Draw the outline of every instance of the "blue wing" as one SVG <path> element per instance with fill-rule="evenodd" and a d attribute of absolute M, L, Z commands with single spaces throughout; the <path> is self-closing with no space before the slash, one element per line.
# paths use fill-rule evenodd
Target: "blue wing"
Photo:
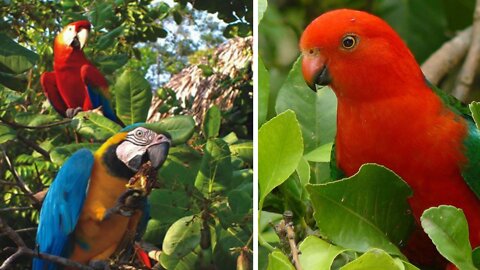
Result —
<path fill-rule="evenodd" d="M 74 153 L 65 163 L 61 168 L 48 191 L 40 213 L 40 221 L 37 232 L 37 243 L 40 252 L 60 256 L 64 256 L 67 249 L 82 209 L 85 200 L 91 173 L 94 162 L 93 154 L 87 149 L 81 149 Z M 33 266 L 33 270 L 53 270 L 57 269 L 57 265 L 40 259 L 34 259 Z"/>
<path fill-rule="evenodd" d="M 104 116 L 113 121 L 119 124 L 123 127 L 125 126 L 117 116 L 113 110 L 113 109 L 109 101 L 106 97 L 102 95 L 101 91 L 97 89 L 91 85 L 87 85 L 88 92 L 93 108 L 97 108 L 102 105 L 102 109 Z"/>

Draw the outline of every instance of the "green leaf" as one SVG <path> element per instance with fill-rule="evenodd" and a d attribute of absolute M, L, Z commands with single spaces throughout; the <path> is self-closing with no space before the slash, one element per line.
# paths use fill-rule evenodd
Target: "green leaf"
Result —
<path fill-rule="evenodd" d="M 475 121 L 477 128 L 480 129 L 480 102 L 472 102 L 469 106 L 471 113 L 472 111 L 472 116 Z"/>
<path fill-rule="evenodd" d="M 260 57 L 258 57 L 258 125 L 261 126 L 267 119 L 268 110 L 269 104 L 270 82 L 269 73 Z"/>
<path fill-rule="evenodd" d="M 432 240 L 440 254 L 441 254 L 460 269 L 464 270 L 477 269 L 473 264 L 471 246 L 469 240 L 468 223 L 462 210 L 452 206 L 442 205 L 443 206 L 429 208 L 423 212 L 421 219 L 421 224 L 424 230 Z"/>
<path fill-rule="evenodd" d="M 111 74 L 122 67 L 127 63 L 129 59 L 127 54 L 118 54 L 116 55 L 109 55 L 100 57 L 95 61 L 98 63 L 99 67 L 102 72 L 107 74 Z"/>
<path fill-rule="evenodd" d="M 67 159 L 75 152 L 80 149 L 85 148 L 86 148 L 92 151 L 92 153 L 100 147 L 102 145 L 99 143 L 73 143 L 75 144 L 71 144 L 58 147 L 54 148 L 50 153 L 51 158 L 53 162 L 59 165 L 63 164 L 63 162 Z"/>
<path fill-rule="evenodd" d="M 39 58 L 37 54 L 32 51 L 25 48 L 17 43 L 11 39 L 4 33 L 0 33 L 0 72 L 10 73 L 15 74 L 19 74 L 24 72 L 33 67 Z"/>
<path fill-rule="evenodd" d="M 139 122 L 143 122 L 146 120 L 152 97 L 151 87 L 149 83 L 140 73 L 132 71 L 126 70 L 120 75 L 115 85 L 116 105 L 116 111 L 119 118 L 127 125 Z"/>
<path fill-rule="evenodd" d="M 307 187 L 315 211 L 314 216 L 321 235 L 340 246 L 360 252 L 364 252 L 371 248 L 376 247 L 398 256 L 403 256 L 396 245 L 400 245 L 407 240 L 413 220 L 407 198 L 411 196 L 412 192 L 406 183 L 392 171 L 382 166 L 374 164 L 364 164 L 356 174 L 349 178 L 324 184 L 313 185 L 309 183 Z"/>
<path fill-rule="evenodd" d="M 264 14 L 268 6 L 268 1 L 266 0 L 259 0 L 257 4 L 258 16 L 258 24 L 262 19 Z"/>
<path fill-rule="evenodd" d="M 372 249 L 367 252 L 355 260 L 351 262 L 340 268 L 340 270 L 383 270 L 387 269 L 392 270 L 404 270 L 403 266 L 400 267 L 396 262 L 389 254 L 384 251 L 380 249 Z"/>
<path fill-rule="evenodd" d="M 162 266 L 166 269 L 183 270 L 188 270 L 195 269 L 196 264 L 199 256 L 198 253 L 201 252 L 201 248 L 197 247 L 195 250 L 180 258 L 174 255 L 167 255 L 167 254 L 163 252 L 160 256 L 160 262 Z"/>
<path fill-rule="evenodd" d="M 33 127 L 48 124 L 58 119 L 59 118 L 55 115 L 47 115 L 37 114 L 29 112 L 20 112 L 15 115 L 15 121 L 20 124 Z"/>
<path fill-rule="evenodd" d="M 2 144 L 15 138 L 16 136 L 16 131 L 8 126 L 3 124 L 0 124 L 0 144 Z"/>
<path fill-rule="evenodd" d="M 161 211 L 151 211 L 150 215 L 155 219 L 160 220 L 164 224 L 171 224 L 178 219 L 187 215 L 191 214 L 190 211 L 191 206 L 189 206 L 190 202 L 186 192 L 184 191 L 175 191 L 168 189 L 156 189 L 151 192 L 148 198 L 150 204 L 152 209 L 161 209 Z"/>
<path fill-rule="evenodd" d="M 167 232 L 163 244 L 162 251 L 167 255 L 172 256 L 176 258 L 181 258 L 187 255 L 195 249 L 199 245 L 200 241 L 200 235 L 201 221 L 198 217 L 190 216 L 186 216 L 174 222 Z"/>
<path fill-rule="evenodd" d="M 222 189 L 223 187 L 227 187 L 232 177 L 233 170 L 231 162 L 231 157 L 228 144 L 222 140 L 217 138 L 213 138 L 208 140 L 204 148 L 204 154 L 198 174 L 195 180 L 195 187 L 207 196 L 214 190 L 214 185 L 218 188 Z"/>
<path fill-rule="evenodd" d="M 179 115 L 180 116 L 175 116 L 163 119 L 158 122 L 142 124 L 143 126 L 152 130 L 158 133 L 166 132 L 171 135 L 173 145 L 176 145 L 184 143 L 192 137 L 195 127 L 195 122 L 191 116 Z"/>
<path fill-rule="evenodd" d="M 310 177 L 310 165 L 306 159 L 302 157 L 296 169 L 299 179 L 303 186 L 309 183 Z"/>
<path fill-rule="evenodd" d="M 317 237 L 313 236 L 309 236 L 299 245 L 299 249 L 301 252 L 299 256 L 300 262 L 304 270 L 305 269 L 326 270 L 330 270 L 333 262 L 336 257 L 347 250 L 333 245 Z"/>
<path fill-rule="evenodd" d="M 20 74 L 14 75 L 9 73 L 1 72 L 0 73 L 0 84 L 1 84 L 13 90 L 19 91 L 21 92 L 25 91 L 27 87 L 28 81 L 25 75 L 26 74 Z"/>
<path fill-rule="evenodd" d="M 480 269 L 480 247 L 476 247 L 473 251 L 472 253 L 472 257 L 473 263 L 475 266 L 476 267 Z"/>
<path fill-rule="evenodd" d="M 327 143 L 333 142 L 336 131 L 336 116 L 337 104 L 335 95 L 331 89 L 327 87 L 320 89 L 316 93 L 309 88 L 305 82 L 301 70 L 301 57 L 295 63 L 284 84 L 279 91 L 276 106 L 276 112 L 280 113 L 288 109 L 292 109 L 295 113 L 302 130 L 305 152 L 309 152 Z"/>
<path fill-rule="evenodd" d="M 185 145 L 179 145 L 181 146 L 172 147 L 170 148 L 168 157 L 158 174 L 160 184 L 166 188 L 173 188 L 180 184 L 184 184 L 189 186 L 193 185 L 199 169 L 201 161 L 201 157 L 199 153 L 193 149 Z"/>
<path fill-rule="evenodd" d="M 73 118 L 72 125 L 77 131 L 80 134 L 88 138 L 93 138 L 99 141 L 104 141 L 106 140 L 120 131 L 121 127 L 116 123 L 107 118 L 102 115 L 92 112 L 80 112 Z"/>
<path fill-rule="evenodd" d="M 96 43 L 94 48 L 99 51 L 104 50 L 113 45 L 115 41 L 116 38 L 122 34 L 124 30 L 124 26 L 120 26 L 116 28 L 101 36 Z"/>
<path fill-rule="evenodd" d="M 302 156 L 303 150 L 303 142 L 300 129 L 299 124 L 293 111 L 288 110 L 271 119 L 260 128 L 258 135 L 259 139 L 258 143 L 259 147 L 258 153 L 259 171 L 258 177 L 259 181 L 259 208 L 261 209 L 265 197 L 276 187 L 285 181 L 295 170 Z"/>
<path fill-rule="evenodd" d="M 207 110 L 204 119 L 203 133 L 207 139 L 209 138 L 218 137 L 221 123 L 221 113 L 218 107 L 214 105 Z"/>
<path fill-rule="evenodd" d="M 309 161 L 316 162 L 330 162 L 331 154 L 333 143 L 328 143 L 319 147 L 304 155 L 304 158 Z"/>
<path fill-rule="evenodd" d="M 230 145 L 230 149 L 232 157 L 237 157 L 248 163 L 253 165 L 253 141 L 248 141 L 250 142 L 246 142 Z"/>
<path fill-rule="evenodd" d="M 268 257 L 268 265 L 267 270 L 295 270 L 294 266 L 290 263 L 288 258 L 286 255 L 279 251 L 275 251 L 271 253 L 270 253 Z"/>

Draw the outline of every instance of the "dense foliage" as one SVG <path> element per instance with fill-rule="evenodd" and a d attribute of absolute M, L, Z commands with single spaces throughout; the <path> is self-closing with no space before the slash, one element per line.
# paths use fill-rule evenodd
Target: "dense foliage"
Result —
<path fill-rule="evenodd" d="M 189 64 L 196 64 L 200 58 L 207 57 L 218 44 L 238 34 L 251 35 L 251 23 L 247 18 L 252 11 L 250 1 L 238 1 L 245 9 L 245 14 L 237 20 L 226 19 L 229 14 L 236 14 L 237 7 L 222 7 L 225 18 L 216 19 L 185 1 L 169 2 L 144 0 L 140 1 L 2 1 L 0 5 L 0 158 L 0 214 L 7 223 L 19 232 L 29 247 L 34 248 L 35 231 L 37 224 L 39 204 L 33 195 L 48 188 L 61 165 L 77 149 L 84 147 L 94 150 L 106 139 L 120 130 L 120 126 L 94 112 L 82 112 L 72 119 L 62 119 L 47 102 L 40 86 L 39 77 L 42 72 L 52 70 L 53 54 L 52 50 L 53 38 L 64 25 L 77 19 L 89 19 L 94 26 L 84 51 L 89 59 L 104 73 L 110 83 L 114 106 L 117 113 L 126 124 L 145 121 L 153 97 L 163 93 L 156 90 L 174 74 Z M 153 191 L 150 197 L 152 219 L 148 224 L 144 240 L 156 245 L 164 251 L 158 260 L 165 269 L 187 269 L 235 268 L 238 262 L 251 266 L 252 226 L 252 149 L 251 134 L 237 135 L 231 131 L 238 127 L 231 121 L 224 121 L 223 115 L 229 115 L 213 105 L 207 113 L 202 126 L 196 126 L 191 115 L 178 115 L 182 109 L 152 125 L 157 130 L 169 132 L 175 143 L 166 162 L 158 174 L 160 189 Z M 240 23 L 249 27 L 250 31 L 222 34 L 228 26 Z M 19 269 L 26 269 L 32 260 L 26 256 L 15 265 Z M 7 246 L 16 246 L 4 235 L 0 235 L 0 250 Z M 173 91 L 164 106 L 179 106 Z M 251 104 L 242 104 L 240 95 L 236 109 L 251 108 Z M 208 16 L 208 23 L 196 28 L 192 25 Z M 0 253 L 0 262 L 12 254 L 8 252 Z"/>
<path fill-rule="evenodd" d="M 310 90 L 303 80 L 297 43 L 302 32 L 309 21 L 328 10 L 348 7 L 370 11 L 387 20 L 400 34 L 412 50 L 418 61 L 422 62 L 457 30 L 467 27 L 472 21 L 474 1 L 356 1 L 340 0 L 299 2 L 267 0 L 260 1 L 259 48 L 259 201 L 259 269 L 300 269 L 293 264 L 296 251 L 292 249 L 285 228 L 292 222 L 299 253 L 299 262 L 303 269 L 419 269 L 407 261 L 401 250 L 409 236 L 414 222 L 407 200 L 413 193 L 401 178 L 387 168 L 374 164 L 364 164 L 354 176 L 333 182 L 330 172 L 331 149 L 336 131 L 336 96 L 327 86 L 316 93 Z M 473 251 L 468 240 L 468 226 L 462 211 L 451 206 L 442 206 L 423 212 L 421 225 L 443 256 L 461 269 L 478 269 L 478 249 Z M 478 124 L 478 102 L 469 106 Z M 472 91 L 470 99 L 478 93 L 478 83 Z M 446 77 L 444 84 L 451 79 Z"/>

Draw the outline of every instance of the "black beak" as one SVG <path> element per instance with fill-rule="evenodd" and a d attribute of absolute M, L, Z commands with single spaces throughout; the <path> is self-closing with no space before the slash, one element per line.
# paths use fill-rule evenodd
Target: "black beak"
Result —
<path fill-rule="evenodd" d="M 71 44 L 69 45 L 76 49 L 80 49 L 81 46 L 78 36 L 75 36 Z"/>
<path fill-rule="evenodd" d="M 170 143 L 166 141 L 161 143 L 150 146 L 147 150 L 148 155 L 150 162 L 151 160 L 152 166 L 156 169 L 157 169 L 162 166 L 165 161 L 167 158 L 170 146 Z"/>
<path fill-rule="evenodd" d="M 316 91 L 316 85 L 318 85 L 325 86 L 330 84 L 332 80 L 327 66 L 326 65 L 322 65 L 324 66 L 316 73 L 315 74 L 312 83 L 308 84 L 310 88 L 314 91 Z"/>

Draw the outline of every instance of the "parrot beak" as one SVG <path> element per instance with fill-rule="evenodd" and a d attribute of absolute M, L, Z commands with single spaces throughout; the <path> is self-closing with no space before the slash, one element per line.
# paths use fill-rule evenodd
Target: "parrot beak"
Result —
<path fill-rule="evenodd" d="M 87 30 L 89 29 L 81 28 L 79 32 L 77 33 L 73 32 L 71 33 L 67 33 L 65 39 L 66 37 L 66 43 L 73 47 L 73 48 L 81 50 L 85 45 L 88 38 L 89 31 Z"/>
<path fill-rule="evenodd" d="M 162 166 L 165 161 L 167 158 L 169 150 L 171 143 L 170 139 L 165 136 L 161 134 L 158 134 L 154 142 L 147 148 L 148 157 L 151 162 L 153 167 L 157 169 Z"/>
<path fill-rule="evenodd" d="M 314 91 L 316 91 L 316 85 L 320 85 L 324 86 L 330 84 L 332 80 L 326 64 L 325 58 L 318 54 L 313 56 L 308 55 L 304 55 L 302 59 L 302 71 L 305 81 L 310 88 Z"/>
<path fill-rule="evenodd" d="M 85 45 L 88 38 L 89 30 L 85 28 L 81 28 L 81 30 L 77 33 L 76 38 L 78 40 L 79 44 L 79 48 L 82 49 Z"/>

